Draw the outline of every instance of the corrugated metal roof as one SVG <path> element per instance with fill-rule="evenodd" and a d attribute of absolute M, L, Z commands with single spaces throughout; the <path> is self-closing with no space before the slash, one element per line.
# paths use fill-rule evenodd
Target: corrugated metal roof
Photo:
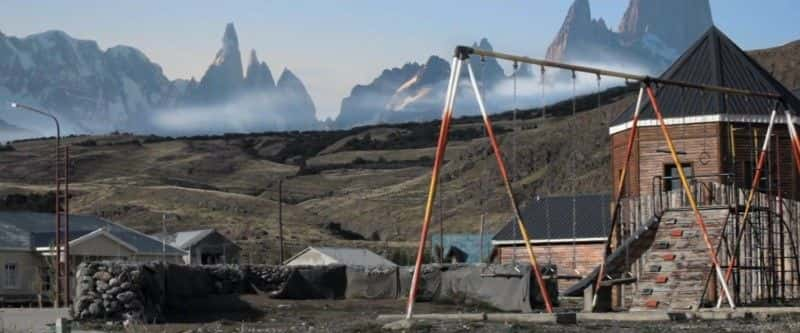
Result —
<path fill-rule="evenodd" d="M 573 196 L 542 197 L 529 202 L 521 210 L 522 217 L 529 235 L 532 235 L 532 240 L 558 240 L 596 238 L 606 237 L 610 227 L 610 208 L 611 196 L 607 194 L 586 194 L 574 196 L 574 235 L 573 231 Z M 493 241 L 521 241 L 522 237 L 514 219 L 512 219 L 494 236 Z"/>
<path fill-rule="evenodd" d="M 349 266 L 382 267 L 394 267 L 398 265 L 381 256 L 367 249 L 355 248 L 321 247 L 308 247 L 288 260 L 287 259 L 287 264 L 306 253 L 310 251 L 316 251 L 321 253 L 336 260 L 338 264 Z"/>
<path fill-rule="evenodd" d="M 789 108 L 800 111 L 800 100 L 716 27 L 712 27 L 704 34 L 672 65 L 660 76 L 665 79 L 779 94 L 783 96 Z M 720 115 L 752 115 L 769 116 L 775 101 L 766 98 L 730 95 L 666 85 L 657 87 L 656 94 L 664 118 L 681 118 L 689 116 Z M 611 122 L 611 127 L 631 121 L 635 105 L 631 105 L 628 109 Z M 656 119 L 648 99 L 644 98 L 640 119 Z"/>
<path fill-rule="evenodd" d="M 213 229 L 201 229 L 199 230 L 183 231 L 170 234 L 166 235 L 166 240 L 170 245 L 180 249 L 187 250 L 195 244 L 207 236 L 216 231 Z M 164 239 L 163 234 L 157 234 L 152 236 L 158 239 Z"/>
<path fill-rule="evenodd" d="M 55 215 L 50 213 L 20 212 L 0 212 L 0 248 L 32 249 L 38 247 L 46 247 L 52 245 L 55 239 L 54 225 Z M 70 241 L 102 228 L 114 236 L 136 248 L 138 253 L 162 253 L 162 244 L 159 240 L 134 230 L 97 217 L 85 215 L 70 215 Z M 166 246 L 167 254 L 183 255 L 184 252 L 171 246 Z"/>

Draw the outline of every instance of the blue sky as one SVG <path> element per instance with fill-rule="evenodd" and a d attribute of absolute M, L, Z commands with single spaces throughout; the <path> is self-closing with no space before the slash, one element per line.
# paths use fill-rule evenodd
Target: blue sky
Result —
<path fill-rule="evenodd" d="M 497 50 L 541 57 L 561 24 L 572 0 L 482 1 L 426 1 L 422 0 L 386 1 L 345 0 L 333 1 L 207 1 L 203 0 L 147 1 L 28 1 L 4 0 L 0 18 L 0 31 L 9 35 L 21 36 L 52 29 L 63 30 L 77 38 L 97 40 L 102 48 L 123 44 L 137 47 L 162 66 L 169 79 L 201 76 L 216 53 L 226 22 L 234 22 L 238 32 L 242 54 L 246 56 L 250 49 L 256 49 L 261 59 L 266 60 L 276 78 L 284 67 L 288 67 L 304 80 L 317 106 L 318 117 L 336 116 L 341 100 L 355 84 L 370 82 L 385 68 L 399 66 L 408 61 L 423 61 L 431 54 L 449 57 L 453 47 L 487 37 Z M 794 0 L 710 0 L 715 23 L 745 49 L 770 47 L 800 38 L 800 13 Z M 615 30 L 629 0 L 591 0 L 592 16 L 603 18 Z"/>

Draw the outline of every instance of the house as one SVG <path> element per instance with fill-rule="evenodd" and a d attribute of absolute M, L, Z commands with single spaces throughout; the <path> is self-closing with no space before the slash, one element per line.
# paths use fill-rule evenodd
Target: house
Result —
<path fill-rule="evenodd" d="M 782 103 L 767 97 L 738 95 L 665 84 L 652 87 L 681 165 L 675 162 L 649 98 L 643 100 L 625 180 L 621 183 L 622 170 L 625 166 L 635 107 L 633 103 L 609 124 L 612 188 L 623 188 L 623 206 L 634 207 L 620 214 L 620 230 L 636 230 L 632 233 L 614 234 L 620 239 L 602 271 L 608 281 L 616 280 L 614 305 L 642 309 L 686 309 L 716 303 L 718 295 L 729 294 L 739 304 L 780 303 L 800 297 L 792 287 L 800 280 L 800 265 L 794 254 L 797 246 L 794 228 L 797 224 L 797 215 L 792 213 L 800 206 L 800 176 L 796 167 L 798 161 L 791 143 L 785 110 L 800 111 L 800 100 L 716 27 L 712 27 L 659 77 L 664 80 L 688 82 L 700 85 L 720 86 L 776 95 Z M 758 158 L 764 144 L 773 109 L 777 111 L 759 182 L 752 185 Z M 715 277 L 706 278 L 716 260 L 724 272 L 732 261 L 737 265 L 734 283 L 723 283 Z M 577 292 L 596 283 L 596 276 L 587 276 L 571 289 Z M 757 189 L 748 216 L 744 216 L 745 201 L 751 188 Z M 682 171 L 696 202 L 689 203 L 678 170 Z M 636 253 L 636 261 L 628 261 L 630 253 Z"/>
<path fill-rule="evenodd" d="M 0 297 L 6 303 L 17 300 L 22 302 L 34 300 L 40 295 L 47 299 L 51 277 L 51 269 L 54 265 L 53 258 L 55 254 L 55 232 L 54 228 L 55 214 L 27 212 L 0 212 L 0 293 Z M 186 252 L 164 244 L 158 240 L 134 230 L 94 216 L 69 215 L 70 225 L 69 241 L 70 251 L 70 271 L 74 271 L 75 267 L 82 262 L 92 260 L 121 260 L 142 262 L 163 260 L 174 263 L 181 263 Z"/>
<path fill-rule="evenodd" d="M 314 266 L 337 265 L 353 266 L 372 267 L 396 267 L 396 264 L 381 256 L 367 249 L 353 248 L 321 247 L 308 247 L 284 262 L 286 266 Z"/>
<path fill-rule="evenodd" d="M 775 101 L 767 98 L 726 94 L 666 85 L 657 87 L 655 94 L 686 174 L 698 182 L 734 185 L 749 190 L 757 153 L 760 149 Z M 727 87 L 779 94 L 790 110 L 800 110 L 800 100 L 720 31 L 713 26 L 662 75 L 661 79 Z M 644 98 L 638 122 L 638 136 L 634 144 L 631 162 L 634 167 L 627 170 L 626 195 L 645 195 L 660 191 L 669 191 L 681 188 L 676 176 L 678 166 L 674 165 L 649 100 Z M 798 176 L 794 169 L 791 147 L 783 110 L 779 108 L 773 133 L 773 159 L 782 155 L 780 165 L 772 165 L 774 182 L 790 198 L 796 199 L 800 192 Z M 635 106 L 631 106 L 611 122 L 609 130 L 612 156 L 613 188 L 617 188 L 625 159 L 627 144 Z"/>
<path fill-rule="evenodd" d="M 583 194 L 574 196 L 538 197 L 521 207 L 521 214 L 539 265 L 554 264 L 559 275 L 583 276 L 593 269 L 603 258 L 603 247 L 610 229 L 610 210 L 611 198 L 609 194 Z M 493 260 L 500 263 L 529 262 L 529 256 L 515 218 L 506 223 L 492 239 L 493 253 Z"/>
<path fill-rule="evenodd" d="M 438 251 L 443 250 L 443 262 L 456 263 L 479 263 L 488 258 L 488 255 L 491 251 L 491 235 L 485 235 L 482 237 L 478 234 L 447 234 L 441 235 L 434 233 L 429 236 L 431 247 L 435 252 L 435 257 L 438 258 Z"/>
<path fill-rule="evenodd" d="M 190 265 L 234 264 L 239 263 L 240 247 L 238 246 L 229 239 L 214 229 L 202 229 L 200 230 L 183 231 L 167 235 L 165 239 L 167 243 L 176 248 L 186 251 L 187 255 L 183 259 L 184 263 Z M 154 236 L 160 240 L 164 237 L 159 234 Z"/>

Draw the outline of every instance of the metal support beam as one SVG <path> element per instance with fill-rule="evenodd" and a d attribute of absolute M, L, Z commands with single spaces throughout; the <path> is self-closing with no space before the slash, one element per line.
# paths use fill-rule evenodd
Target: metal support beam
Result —
<path fill-rule="evenodd" d="M 552 304 L 547 287 L 544 283 L 543 277 L 535 256 L 528 233 L 516 201 L 503 157 L 493 130 L 492 124 L 487 112 L 476 81 L 471 65 L 467 63 L 468 72 L 471 84 L 473 88 L 490 142 L 503 180 L 506 192 L 509 198 L 510 204 L 515 217 L 524 240 L 529 257 L 530 264 L 533 271 L 541 294 L 544 301 L 547 312 L 553 313 Z"/>
<path fill-rule="evenodd" d="M 447 89 L 445 104 L 443 110 L 437 146 L 425 209 L 422 228 L 416 258 L 408 300 L 406 318 L 411 319 L 413 312 L 413 308 L 417 293 L 418 283 L 421 274 L 422 262 L 424 255 L 424 250 L 429 227 L 431 220 L 434 201 L 438 184 L 439 173 L 446 148 L 447 137 L 450 121 L 452 117 L 453 105 L 455 101 L 456 89 L 459 79 L 462 62 L 460 58 L 454 56 L 451 66 L 451 72 Z"/>
<path fill-rule="evenodd" d="M 676 86 L 716 92 L 727 94 L 769 98 L 769 99 L 782 100 L 783 97 L 779 94 L 766 92 L 759 92 L 712 85 L 698 84 L 689 82 L 656 78 L 644 75 L 613 71 L 593 67 L 576 65 L 546 60 L 508 54 L 499 52 L 464 46 L 457 46 L 455 52 L 459 55 L 464 55 L 468 56 L 472 54 L 484 57 L 490 57 L 523 63 L 549 67 L 559 68 L 573 71 L 589 73 L 601 76 L 606 76 L 635 81 L 639 81 L 647 84 L 651 83 Z"/>
<path fill-rule="evenodd" d="M 728 267 L 726 270 L 725 279 L 726 283 L 731 277 L 736 261 L 738 251 L 740 247 L 740 243 L 748 222 L 748 217 L 754 197 L 758 187 L 771 137 L 773 128 L 778 110 L 773 109 L 767 129 L 766 134 L 758 160 L 748 196 L 746 200 L 742 224 L 739 229 L 733 251 L 730 255 L 731 256 Z M 721 294 L 717 303 L 717 307 L 720 308 L 723 301 Z"/>
<path fill-rule="evenodd" d="M 640 87 L 632 121 L 631 129 L 628 138 L 625 159 L 620 175 L 619 182 L 614 195 L 614 203 L 611 214 L 611 230 L 604 244 L 604 258 L 601 263 L 594 290 L 592 304 L 592 310 L 594 309 L 597 299 L 597 295 L 601 286 L 601 282 L 605 274 L 605 259 L 610 253 L 611 241 L 618 225 L 619 215 L 619 210 L 620 202 L 622 197 L 627 174 L 627 169 L 629 165 L 638 128 L 637 127 L 638 120 L 644 93 L 644 87 Z"/>

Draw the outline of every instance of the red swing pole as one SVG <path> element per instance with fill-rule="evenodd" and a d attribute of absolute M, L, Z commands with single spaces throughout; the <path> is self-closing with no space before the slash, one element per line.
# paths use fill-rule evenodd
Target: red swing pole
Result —
<path fill-rule="evenodd" d="M 488 115 L 475 78 L 471 65 L 467 62 L 467 68 L 471 85 L 472 85 L 487 132 L 504 184 L 514 214 L 523 237 L 533 271 L 541 294 L 544 301 L 547 313 L 552 313 L 553 311 L 549 293 L 545 284 L 536 259 L 527 230 L 516 202 L 508 175 L 506 166 L 494 132 L 492 124 Z"/>
<path fill-rule="evenodd" d="M 619 214 L 619 208 L 623 190 L 627 174 L 627 169 L 630 163 L 633 148 L 637 134 L 639 117 L 641 104 L 644 92 L 644 88 L 640 87 L 632 121 L 631 130 L 628 138 L 625 159 L 621 172 L 619 182 L 614 195 L 614 205 L 611 214 L 611 230 L 604 244 L 604 257 L 601 263 L 594 289 L 592 305 L 592 310 L 596 306 L 597 296 L 603 276 L 605 275 L 605 261 L 610 253 L 610 249 L 612 238 L 617 229 Z"/>
<path fill-rule="evenodd" d="M 412 279 L 408 300 L 407 307 L 406 319 L 411 319 L 416 296 L 418 284 L 421 273 L 422 263 L 427 236 L 432 214 L 433 206 L 438 184 L 438 180 L 443 158 L 445 154 L 448 134 L 458 82 L 463 61 L 460 57 L 454 57 L 451 67 L 451 73 L 447 89 L 445 104 L 443 110 L 437 146 L 425 209 L 423 222 Z"/>
<path fill-rule="evenodd" d="M 722 274 L 717 256 L 717 251 L 710 240 L 706 226 L 702 215 L 699 210 L 693 193 L 690 188 L 675 148 L 657 102 L 655 94 L 651 85 L 646 81 L 646 90 L 663 135 L 668 146 L 673 161 L 677 167 L 678 174 L 687 198 L 692 208 L 698 225 L 703 235 L 703 238 L 709 252 L 711 262 L 721 282 L 723 290 L 731 308 L 735 308 L 727 283 Z"/>
<path fill-rule="evenodd" d="M 729 265 L 726 270 L 725 277 L 725 282 L 729 281 L 736 263 L 736 254 L 739 250 L 742 237 L 748 221 L 748 217 L 755 194 L 759 183 L 767 153 L 775 120 L 777 114 L 777 110 L 773 108 L 767 130 L 766 134 L 758 160 L 752 181 L 751 186 L 745 205 L 742 225 L 740 226 L 733 252 L 729 261 Z M 717 304 L 717 308 L 721 307 L 723 299 L 720 295 Z"/>

